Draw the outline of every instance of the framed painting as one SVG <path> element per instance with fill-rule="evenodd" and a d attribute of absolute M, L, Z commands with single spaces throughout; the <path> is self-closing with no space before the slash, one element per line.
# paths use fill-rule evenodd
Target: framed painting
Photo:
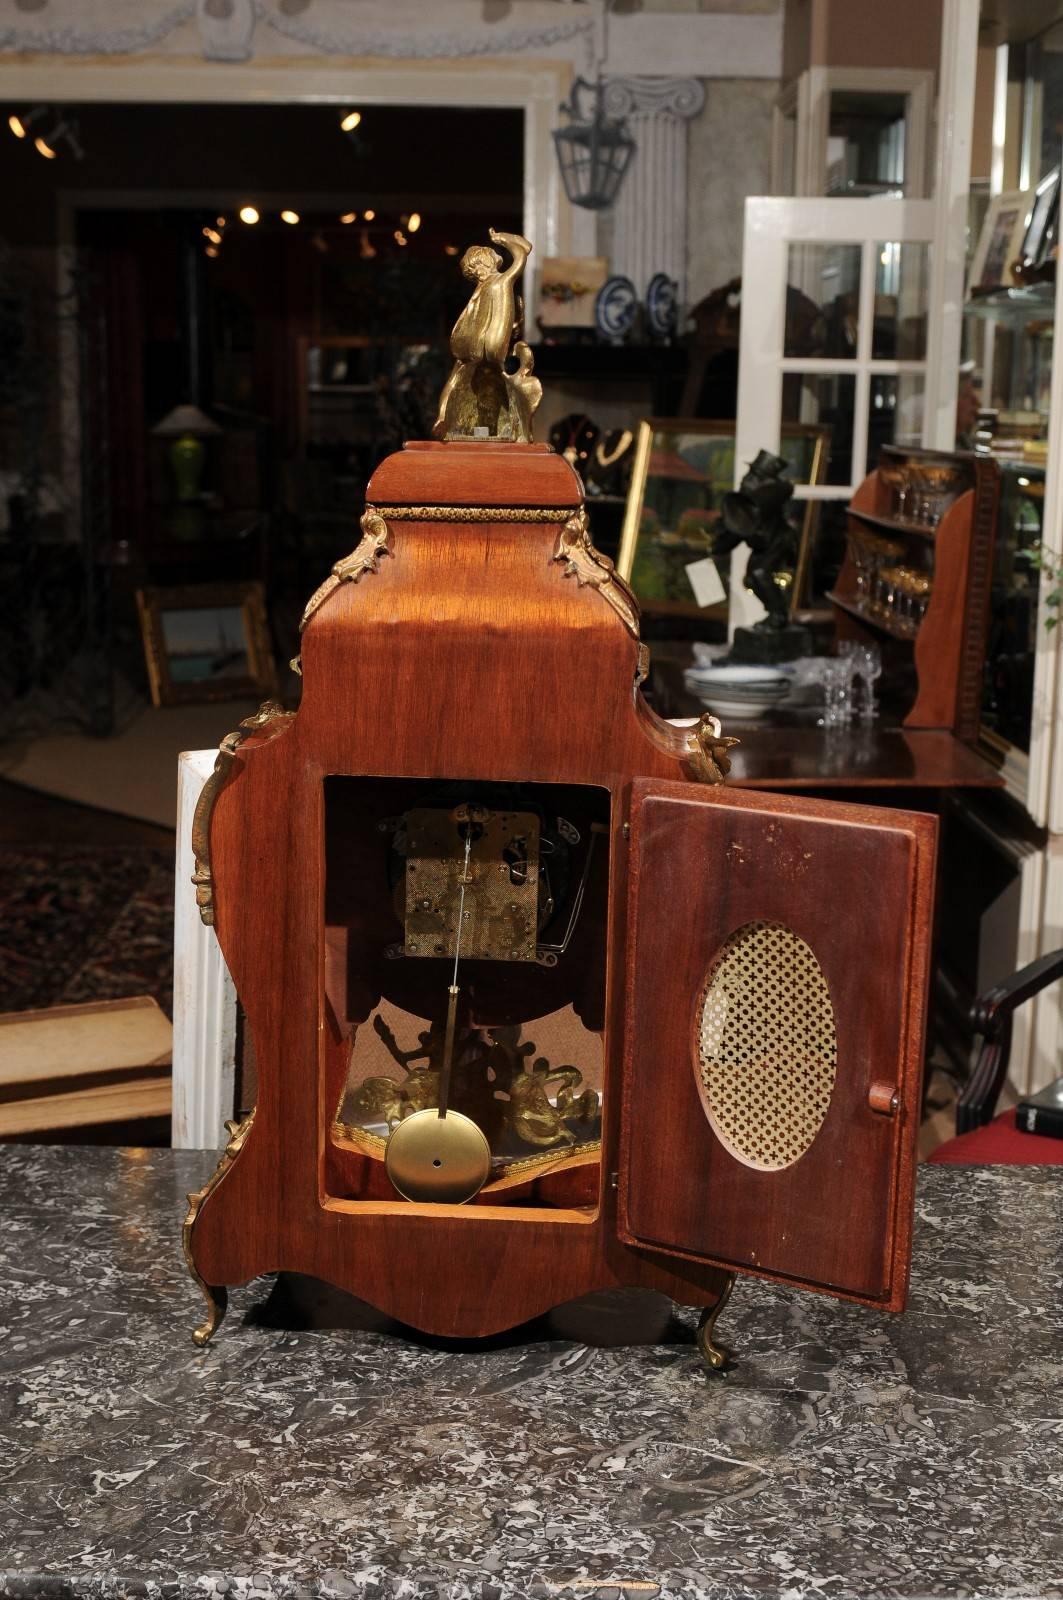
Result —
<path fill-rule="evenodd" d="M 155 706 L 200 703 L 235 698 L 264 697 L 276 692 L 276 671 L 267 621 L 264 590 L 258 582 L 138 589 L 137 602 L 152 702 Z"/>
<path fill-rule="evenodd" d="M 640 421 L 617 566 L 647 610 L 677 614 L 727 617 L 730 556 L 713 559 L 713 547 L 724 495 L 733 489 L 735 470 L 735 422 L 694 419 L 647 419 Z M 817 485 L 825 480 L 830 430 L 809 425 L 783 423 L 779 454 L 787 460 L 795 484 Z M 818 522 L 819 502 L 805 501 L 791 594 L 791 611 L 800 607 Z"/>

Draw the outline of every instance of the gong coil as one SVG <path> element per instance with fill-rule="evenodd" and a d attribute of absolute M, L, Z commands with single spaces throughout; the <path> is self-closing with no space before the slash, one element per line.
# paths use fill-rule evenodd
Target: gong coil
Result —
<path fill-rule="evenodd" d="M 702 992 L 697 1023 L 699 1083 L 709 1122 L 723 1145 L 739 1162 L 766 1171 L 783 1169 L 797 1161 L 811 1146 L 828 1112 L 837 1069 L 837 1043 L 834 1013 L 824 974 L 812 949 L 792 930 L 775 923 L 755 921 L 732 934 L 712 963 Z"/>

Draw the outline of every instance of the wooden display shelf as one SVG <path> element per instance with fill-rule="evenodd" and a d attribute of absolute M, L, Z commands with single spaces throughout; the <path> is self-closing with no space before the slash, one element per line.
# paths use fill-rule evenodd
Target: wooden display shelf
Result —
<path fill-rule="evenodd" d="M 856 520 L 868 527 L 887 536 L 902 537 L 913 535 L 933 542 L 940 524 L 934 527 L 885 516 L 856 508 L 855 503 L 849 507 L 849 514 Z"/>
<path fill-rule="evenodd" d="M 974 482 L 951 503 L 934 530 L 883 515 L 891 500 L 876 470 L 856 490 L 848 512 L 854 522 L 911 542 L 913 564 L 925 568 L 929 545 L 933 563 L 933 585 L 924 615 L 915 634 L 906 633 L 861 608 L 857 601 L 856 567 L 848 551 L 831 598 L 839 639 L 890 639 L 895 662 L 899 651 L 912 650 L 918 689 L 903 724 L 907 728 L 949 729 L 960 739 L 973 743 L 978 735 L 990 581 L 1000 487 L 1000 468 L 990 457 L 963 456 Z M 890 449 L 889 458 L 948 460 L 942 453 Z"/>
<path fill-rule="evenodd" d="M 913 643 L 918 631 L 910 632 L 893 625 L 884 617 L 877 615 L 861 606 L 853 599 L 839 594 L 835 591 L 829 591 L 826 598 L 834 605 L 859 621 L 903 643 Z"/>

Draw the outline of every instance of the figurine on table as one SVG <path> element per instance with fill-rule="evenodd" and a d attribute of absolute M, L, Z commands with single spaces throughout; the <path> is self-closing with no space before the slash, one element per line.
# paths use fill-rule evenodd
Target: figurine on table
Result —
<path fill-rule="evenodd" d="M 532 416 L 541 399 L 541 383 L 533 375 L 532 349 L 523 341 L 523 305 L 515 285 L 533 246 L 522 236 L 500 232 L 489 228 L 489 238 L 509 251 L 512 259 L 507 267 L 496 250 L 480 245 L 470 247 L 461 260 L 461 272 L 476 284 L 469 301 L 456 321 L 449 342 L 455 364 L 443 390 L 433 433 L 439 439 L 478 437 L 530 442 L 532 437 Z M 504 366 L 512 351 L 519 365 L 515 374 L 507 374 Z"/>
<path fill-rule="evenodd" d="M 713 545 L 713 555 L 727 554 L 745 542 L 750 551 L 744 582 L 765 608 L 767 615 L 751 628 L 737 628 L 731 652 L 733 662 L 780 662 L 811 653 L 810 631 L 790 622 L 791 584 L 796 560 L 798 532 L 787 514 L 795 485 L 783 476 L 788 464 L 783 458 L 761 449 L 737 488 L 722 499 L 720 526 Z"/>

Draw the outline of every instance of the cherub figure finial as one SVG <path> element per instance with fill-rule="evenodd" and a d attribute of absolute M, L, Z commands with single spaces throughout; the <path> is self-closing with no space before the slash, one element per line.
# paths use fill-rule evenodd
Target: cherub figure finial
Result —
<path fill-rule="evenodd" d="M 494 244 L 502 245 L 512 257 L 507 267 L 496 250 L 479 244 L 469 248 L 461 260 L 461 270 L 475 285 L 468 304 L 454 324 L 449 344 L 455 363 L 442 393 L 433 433 L 438 439 L 485 438 L 525 442 L 532 440 L 532 416 L 541 399 L 541 383 L 534 377 L 532 352 L 523 339 L 523 305 L 516 283 L 533 246 L 524 237 L 491 229 L 488 234 Z M 518 359 L 517 372 L 508 374 L 504 366 L 511 353 Z"/>

